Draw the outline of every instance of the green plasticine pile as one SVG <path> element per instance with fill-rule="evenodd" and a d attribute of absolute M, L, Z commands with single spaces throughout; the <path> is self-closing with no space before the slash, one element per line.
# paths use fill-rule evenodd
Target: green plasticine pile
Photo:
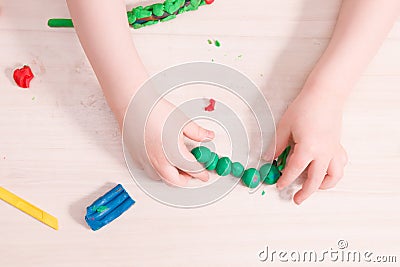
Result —
<path fill-rule="evenodd" d="M 175 18 L 179 14 L 189 11 L 197 10 L 199 6 L 208 5 L 214 2 L 214 0 L 167 0 L 163 3 L 158 3 L 143 7 L 144 6 L 138 6 L 127 12 L 128 21 L 131 26 L 135 29 L 142 28 L 142 27 L 156 24 L 161 21 L 162 22 L 168 21 Z M 54 18 L 48 20 L 48 27 L 73 27 L 73 23 L 71 19 L 61 18 Z"/>
<path fill-rule="evenodd" d="M 199 163 L 203 164 L 207 170 L 215 170 L 219 176 L 225 176 L 230 174 L 242 180 L 243 184 L 250 188 L 255 188 L 262 182 L 271 185 L 276 183 L 282 174 L 281 172 L 286 165 L 286 161 L 291 148 L 289 145 L 281 154 L 278 158 L 271 163 L 267 163 L 261 166 L 259 170 L 253 168 L 245 169 L 241 163 L 237 162 L 233 162 L 227 157 L 223 157 L 219 158 L 217 154 L 210 151 L 207 147 L 199 146 L 192 149 L 191 152 Z"/>

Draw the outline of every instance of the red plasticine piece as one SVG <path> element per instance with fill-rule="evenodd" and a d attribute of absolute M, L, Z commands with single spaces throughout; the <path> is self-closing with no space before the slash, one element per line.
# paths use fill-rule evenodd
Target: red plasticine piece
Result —
<path fill-rule="evenodd" d="M 13 77 L 17 85 L 22 88 L 29 88 L 30 81 L 34 78 L 34 76 L 29 66 L 25 65 L 22 68 L 14 70 Z"/>
<path fill-rule="evenodd" d="M 205 0 L 205 3 L 208 4 L 208 5 L 213 3 L 215 1 L 213 0 Z"/>
<path fill-rule="evenodd" d="M 209 102 L 209 104 L 206 108 L 205 106 L 205 111 L 210 111 L 208 112 L 214 111 L 215 107 L 215 105 L 216 101 L 214 99 L 210 99 Z"/>

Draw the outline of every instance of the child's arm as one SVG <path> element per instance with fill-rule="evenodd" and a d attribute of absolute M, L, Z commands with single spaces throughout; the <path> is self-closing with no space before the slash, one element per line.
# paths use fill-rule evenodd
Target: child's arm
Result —
<path fill-rule="evenodd" d="M 125 3 L 123 0 L 67 0 L 68 5 L 75 29 L 77 33 L 83 48 L 92 66 L 106 98 L 120 125 L 122 125 L 123 117 L 126 109 L 132 96 L 139 87 L 147 78 L 147 74 L 135 49 L 127 19 Z"/>
<path fill-rule="evenodd" d="M 325 81 L 334 82 L 336 86 L 335 90 L 343 100 L 360 76 L 367 65 L 376 53 L 390 30 L 400 14 L 400 1 L 396 0 L 344 0 L 341 9 L 337 23 L 331 40 L 328 47 L 318 62 L 308 80 L 309 83 L 316 83 L 320 80 L 325 83 Z"/>
<path fill-rule="evenodd" d="M 357 80 L 382 43 L 385 37 L 400 14 L 400 0 L 344 0 L 332 38 L 326 50 L 309 76 L 301 92 L 288 109 L 279 123 L 277 130 L 277 147 L 275 155 L 279 155 L 284 149 L 291 137 L 295 144 L 294 151 L 290 158 L 281 178 L 277 184 L 279 190 L 291 184 L 308 166 L 308 176 L 301 189 L 294 195 L 294 201 L 299 204 L 320 188 L 325 189 L 335 186 L 342 176 L 344 167 L 347 162 L 347 156 L 340 143 L 341 122 L 343 105 L 347 96 Z"/>
<path fill-rule="evenodd" d="M 115 115 L 121 128 L 125 112 L 132 97 L 147 78 L 147 74 L 135 49 L 128 22 L 124 0 L 67 0 L 68 5 L 75 29 L 85 52 L 91 64 L 104 93 L 108 103 Z M 184 185 L 192 176 L 204 181 L 208 180 L 208 173 L 205 171 L 189 173 L 180 171 L 165 157 L 161 141 L 162 127 L 168 115 L 175 107 L 165 101 L 161 101 L 148 119 L 145 139 L 146 151 L 137 151 L 131 148 L 127 148 L 137 159 L 141 155 L 146 155 L 152 168 L 142 166 L 150 172 L 154 169 L 158 175 L 168 183 L 176 185 Z M 195 162 L 195 159 L 184 144 L 183 135 L 195 141 L 200 141 L 213 138 L 215 133 L 204 129 L 191 121 L 182 130 L 182 135 L 179 140 L 179 147 L 182 154 L 188 159 Z M 135 140 L 135 135 L 129 137 Z M 142 132 L 145 129 L 137 129 Z"/>

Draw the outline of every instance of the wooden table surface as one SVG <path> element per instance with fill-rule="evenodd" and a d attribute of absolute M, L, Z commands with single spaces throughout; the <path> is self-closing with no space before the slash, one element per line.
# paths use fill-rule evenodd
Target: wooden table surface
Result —
<path fill-rule="evenodd" d="M 226 197 L 214 204 L 199 209 L 181 209 L 169 207 L 154 201 L 140 190 L 130 176 L 124 160 L 119 130 L 73 29 L 51 29 L 46 26 L 47 18 L 69 16 L 65 2 L 50 0 L 25 1 L 19 0 L 2 0 L 0 7 L 0 184 L 57 217 L 60 225 L 59 232 L 49 228 L 5 203 L 0 201 L 0 266 L 234 266 L 289 265 L 278 261 L 262 263 L 257 256 L 262 249 L 294 251 L 338 249 L 337 240 L 346 240 L 351 250 L 370 251 L 377 255 L 397 255 L 397 265 L 400 260 L 400 178 L 400 119 L 400 21 L 396 24 L 379 52 L 358 83 L 346 106 L 343 129 L 343 142 L 350 159 L 343 179 L 333 190 L 318 192 L 299 207 L 280 195 L 273 186 L 263 188 L 267 194 L 250 194 L 241 184 Z M 149 74 L 154 74 L 169 66 L 190 61 L 214 61 L 232 66 L 249 76 L 264 92 L 277 120 L 300 90 L 305 78 L 329 41 L 341 0 L 260 0 L 252 3 L 235 0 L 217 0 L 214 4 L 180 16 L 176 20 L 138 30 L 132 30 L 132 36 Z M 84 221 L 85 207 L 117 183 L 122 183 L 137 202 L 131 210 L 109 226 L 97 232 L 89 230 Z M 29 65 L 36 76 L 28 90 L 18 88 L 12 80 L 12 70 L 25 64 Z M 207 39 L 217 39 L 222 43 L 220 48 L 208 44 Z M 345 266 L 349 264 L 326 261 L 319 265 Z M 294 266 L 309 266 L 306 262 Z M 129 8 L 138 3 L 128 2 Z"/>

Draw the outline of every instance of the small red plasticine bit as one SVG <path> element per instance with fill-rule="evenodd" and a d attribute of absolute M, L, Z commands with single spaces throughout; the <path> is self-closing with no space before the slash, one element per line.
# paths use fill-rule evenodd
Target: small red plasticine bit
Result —
<path fill-rule="evenodd" d="M 34 78 L 34 76 L 29 66 L 25 65 L 22 68 L 14 70 L 13 76 L 14 80 L 19 87 L 24 88 L 29 88 L 30 81 Z"/>
<path fill-rule="evenodd" d="M 213 0 L 205 0 L 205 3 L 208 5 L 213 3 L 215 1 Z"/>
<path fill-rule="evenodd" d="M 209 104 L 206 108 L 205 106 L 205 111 L 210 111 L 208 112 L 214 111 L 215 107 L 215 105 L 216 101 L 214 99 L 210 99 L 209 102 Z"/>

